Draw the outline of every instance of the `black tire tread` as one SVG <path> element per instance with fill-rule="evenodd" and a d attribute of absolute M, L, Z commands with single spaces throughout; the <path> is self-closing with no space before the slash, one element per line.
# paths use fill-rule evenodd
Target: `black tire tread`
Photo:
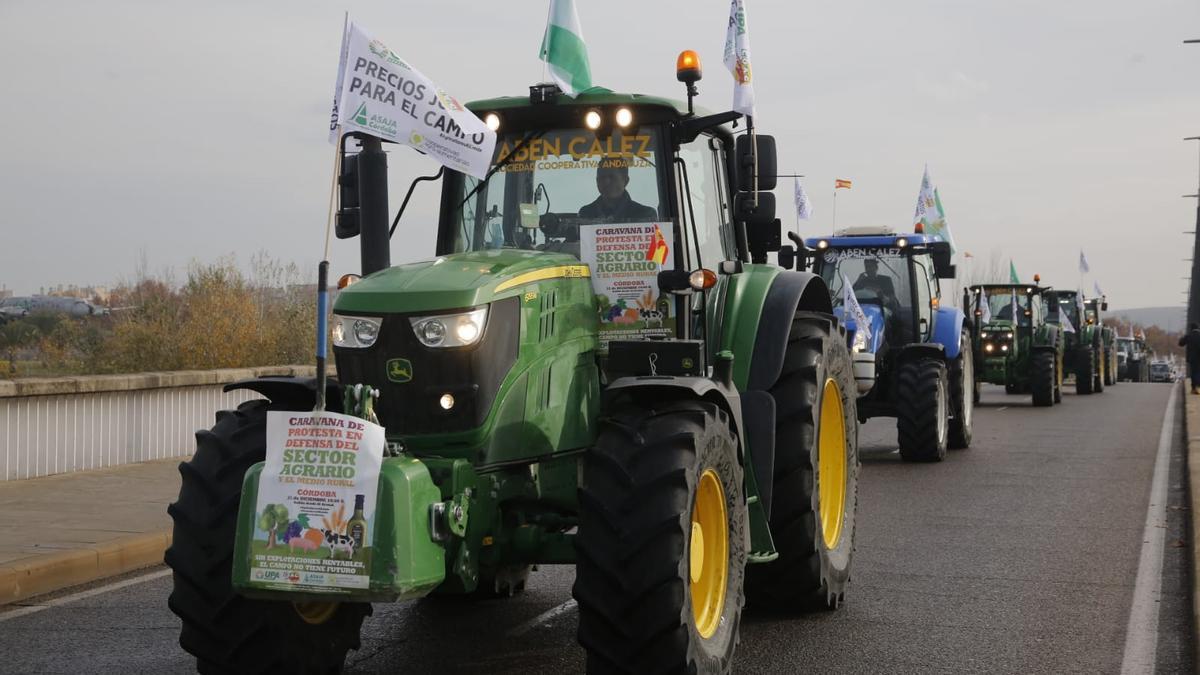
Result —
<path fill-rule="evenodd" d="M 895 405 L 897 416 L 897 426 L 900 455 L 905 461 L 924 462 L 942 461 L 946 454 L 945 439 L 938 439 L 938 410 L 937 399 L 940 382 L 942 391 L 948 393 L 945 386 L 946 370 L 942 362 L 934 359 L 918 358 L 902 364 L 897 371 Z"/>

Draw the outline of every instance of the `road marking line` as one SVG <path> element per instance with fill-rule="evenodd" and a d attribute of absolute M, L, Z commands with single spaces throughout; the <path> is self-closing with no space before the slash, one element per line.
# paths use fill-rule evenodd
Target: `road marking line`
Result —
<path fill-rule="evenodd" d="M 1164 416 L 1155 463 L 1148 508 L 1143 534 L 1143 545 L 1141 550 L 1128 623 L 1121 671 L 1123 675 L 1137 673 L 1151 673 L 1155 672 L 1166 521 L 1166 505 L 1170 450 L 1173 436 L 1178 386 L 1172 389 Z"/>
<path fill-rule="evenodd" d="M 1008 409 L 1008 406 L 1002 406 L 997 409 L 997 411 L 1003 411 Z"/>
<path fill-rule="evenodd" d="M 571 599 L 538 615 L 531 619 L 523 623 L 516 626 L 506 634 L 510 637 L 515 637 L 523 635 L 533 629 L 551 620 L 564 613 L 571 611 L 578 605 L 576 599 Z"/>
<path fill-rule="evenodd" d="M 42 603 L 25 606 L 8 612 L 0 613 L 0 622 L 6 621 L 67 604 L 112 591 L 161 578 L 171 574 L 172 569 L 164 569 L 137 577 L 53 599 Z"/>

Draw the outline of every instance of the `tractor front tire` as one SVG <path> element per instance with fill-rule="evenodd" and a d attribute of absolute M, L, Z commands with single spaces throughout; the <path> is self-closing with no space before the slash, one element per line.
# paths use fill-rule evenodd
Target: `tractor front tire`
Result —
<path fill-rule="evenodd" d="M 1064 367 L 1062 353 L 1054 353 L 1055 373 L 1055 380 L 1053 402 L 1058 405 L 1062 402 L 1064 377 Z"/>
<path fill-rule="evenodd" d="M 747 592 L 751 605 L 785 609 L 836 609 L 844 599 L 854 550 L 859 465 L 856 412 L 856 386 L 849 355 L 827 316 L 798 311 L 793 321 L 781 374 L 769 391 L 776 404 L 775 453 L 770 528 L 779 557 L 770 562 L 751 565 L 747 571 Z"/>
<path fill-rule="evenodd" d="M 938 359 L 917 358 L 902 364 L 897 373 L 896 409 L 899 449 L 902 460 L 914 462 L 935 462 L 944 460 L 948 443 L 949 410 L 947 374 L 945 364 Z"/>
<path fill-rule="evenodd" d="M 234 592 L 231 583 L 232 561 L 237 518 L 244 474 L 254 464 L 264 460 L 267 411 L 285 409 L 257 399 L 240 405 L 236 411 L 218 411 L 214 428 L 197 432 L 197 451 L 191 460 L 180 464 L 182 483 L 178 500 L 167 508 L 174 523 L 172 546 L 166 551 L 165 562 L 173 571 L 174 587 L 168 601 L 169 608 L 183 621 L 179 644 L 196 658 L 198 673 L 328 673 L 340 671 L 348 651 L 360 647 L 360 628 L 372 605 L 365 603 L 297 603 L 249 599 Z"/>
<path fill-rule="evenodd" d="M 1084 350 L 1078 354 L 1075 377 L 1076 381 L 1076 393 L 1079 395 L 1089 395 L 1093 393 L 1096 366 L 1095 361 L 1095 355 L 1090 351 Z"/>
<path fill-rule="evenodd" d="M 1092 356 L 1096 363 L 1093 384 L 1093 389 L 1094 393 L 1100 393 L 1104 391 L 1107 375 L 1106 373 L 1107 369 L 1103 352 L 1099 347 L 1092 350 Z"/>
<path fill-rule="evenodd" d="M 578 556 L 573 594 L 579 606 L 578 638 L 587 655 L 588 673 L 697 672 L 729 672 L 738 639 L 744 591 L 748 518 L 738 449 L 727 414 L 712 403 L 687 400 L 665 401 L 646 398 L 623 407 L 603 419 L 595 445 L 584 456 L 580 497 L 581 515 L 575 545 Z"/>
<path fill-rule="evenodd" d="M 1048 407 L 1054 404 L 1057 381 L 1057 366 L 1054 352 L 1038 351 L 1033 354 L 1032 359 L 1031 388 L 1032 402 L 1035 407 Z"/>
<path fill-rule="evenodd" d="M 952 449 L 965 449 L 969 447 L 972 439 L 973 408 L 976 397 L 975 391 L 979 386 L 975 378 L 973 355 L 971 348 L 971 338 L 969 332 L 963 331 L 960 340 L 960 352 L 951 370 L 951 389 L 954 408 L 949 424 L 948 446 Z"/>

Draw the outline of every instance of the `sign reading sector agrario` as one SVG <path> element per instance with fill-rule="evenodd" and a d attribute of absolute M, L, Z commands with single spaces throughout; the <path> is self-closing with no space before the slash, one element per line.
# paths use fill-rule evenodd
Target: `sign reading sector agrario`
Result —
<path fill-rule="evenodd" d="M 589 265 L 600 314 L 600 336 L 602 348 L 606 349 L 608 341 L 615 339 L 642 339 L 646 337 L 664 337 L 674 334 L 675 318 L 672 314 L 673 302 L 659 290 L 657 279 L 659 271 L 673 269 L 673 224 L 669 222 L 583 225 L 580 230 L 582 260 Z"/>
<path fill-rule="evenodd" d="M 383 139 L 408 145 L 420 150 L 448 168 L 481 178 L 485 176 L 493 155 L 496 133 L 454 98 L 406 62 L 379 40 L 374 39 L 355 23 L 350 22 L 344 33 L 338 79 L 340 86 L 334 103 L 335 123 L 347 131 L 361 131 Z"/>
<path fill-rule="evenodd" d="M 255 513 L 254 534 L 251 544 L 250 584 L 265 589 L 334 592 L 368 588 L 377 490 L 385 440 L 383 427 L 352 416 L 333 413 L 268 412 L 266 462 L 260 477 Z"/>

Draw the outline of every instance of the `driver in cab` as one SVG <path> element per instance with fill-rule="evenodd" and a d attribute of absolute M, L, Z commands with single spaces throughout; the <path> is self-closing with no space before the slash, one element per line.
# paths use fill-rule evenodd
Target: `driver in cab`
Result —
<path fill-rule="evenodd" d="M 578 216 L 589 220 L 610 223 L 652 222 L 659 219 L 655 208 L 641 204 L 633 200 L 626 189 L 630 180 L 628 161 L 622 158 L 606 158 L 601 161 L 596 173 L 596 185 L 599 195 L 594 201 L 580 208 Z"/>
<path fill-rule="evenodd" d="M 879 274 L 879 260 L 874 258 L 867 258 L 864 262 L 864 271 L 853 284 L 853 288 L 856 293 L 862 290 L 869 290 L 874 292 L 889 305 L 893 305 L 897 302 L 893 279 L 889 276 Z"/>

